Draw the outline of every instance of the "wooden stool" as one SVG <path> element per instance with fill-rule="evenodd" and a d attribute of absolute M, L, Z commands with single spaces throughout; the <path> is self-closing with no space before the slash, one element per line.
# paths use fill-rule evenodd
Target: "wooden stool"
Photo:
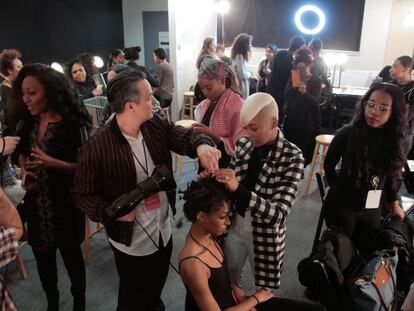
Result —
<path fill-rule="evenodd" d="M 184 119 L 185 113 L 185 112 L 188 108 L 189 112 L 189 114 L 190 120 L 194 120 L 194 91 L 187 91 L 183 93 L 183 103 L 182 103 L 180 119 Z M 188 105 L 187 103 L 188 100 Z"/>
<path fill-rule="evenodd" d="M 319 158 L 320 166 L 319 172 L 323 172 L 323 163 L 326 153 L 327 149 L 329 146 L 334 136 L 325 134 L 323 135 L 319 135 L 315 137 L 316 142 L 314 151 L 311 165 L 306 182 L 304 194 L 304 196 L 308 195 L 309 190 L 316 163 L 318 160 L 318 156 L 320 149 L 321 145 L 322 147 L 322 154 L 320 160 Z"/>
<path fill-rule="evenodd" d="M 85 215 L 85 230 L 84 247 L 85 259 L 85 263 L 88 264 L 92 262 L 92 255 L 90 242 L 90 238 L 104 228 L 101 223 L 96 223 L 95 228 L 95 229 L 92 233 L 91 231 L 89 218 Z"/>
<path fill-rule="evenodd" d="M 22 256 L 20 252 L 20 248 L 21 248 L 28 242 L 24 241 L 22 242 L 18 242 L 19 247 L 18 252 L 15 259 L 16 261 L 17 266 L 19 270 L 20 275 L 22 280 L 26 280 L 27 278 L 27 274 Z"/>
<path fill-rule="evenodd" d="M 164 114 L 168 121 L 171 121 L 169 109 L 169 107 L 164 107 L 166 108 L 162 108 L 162 110 Z"/>
<path fill-rule="evenodd" d="M 186 163 L 193 162 L 196 170 L 198 167 L 198 160 L 196 159 L 186 160 L 184 161 L 182 156 L 178 154 L 176 154 L 175 161 L 175 172 L 176 170 L 180 180 L 182 173 L 182 167 L 183 163 Z M 197 122 L 193 120 L 183 119 L 184 120 L 179 120 L 175 122 L 175 125 L 177 125 L 185 127 L 191 127 L 192 124 Z"/>

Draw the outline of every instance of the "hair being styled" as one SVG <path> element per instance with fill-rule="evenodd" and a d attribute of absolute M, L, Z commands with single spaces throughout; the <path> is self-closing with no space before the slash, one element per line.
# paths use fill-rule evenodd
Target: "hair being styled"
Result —
<path fill-rule="evenodd" d="M 159 59 L 163 60 L 167 58 L 167 53 L 165 49 L 161 48 L 158 48 L 153 51 L 153 52 Z"/>
<path fill-rule="evenodd" d="M 134 69 L 128 69 L 121 72 L 108 83 L 107 89 L 107 93 L 108 101 L 112 108 L 112 111 L 116 113 L 120 113 L 124 111 L 126 103 L 130 101 L 136 101 L 140 95 L 137 86 L 137 82 L 146 79 L 145 75 L 142 71 Z"/>
<path fill-rule="evenodd" d="M 12 120 L 16 121 L 21 120 L 31 122 L 33 119 L 23 101 L 22 88 L 22 84 L 25 78 L 30 76 L 36 78 L 43 86 L 45 90 L 49 110 L 57 113 L 66 121 L 88 127 L 92 124 L 90 115 L 81 108 L 81 104 L 80 98 L 70 82 L 63 73 L 58 72 L 49 66 L 42 64 L 31 64 L 23 67 L 16 78 L 13 83 L 12 94 L 11 98 Z"/>
<path fill-rule="evenodd" d="M 289 40 L 289 47 L 288 51 L 291 53 L 293 53 L 307 43 L 306 42 L 306 41 L 302 36 L 298 35 L 293 37 Z"/>
<path fill-rule="evenodd" d="M 374 159 L 368 157 L 369 153 L 368 147 L 370 142 L 370 136 L 369 134 L 370 128 L 366 121 L 365 114 L 365 103 L 375 91 L 381 91 L 390 95 L 392 99 L 391 117 L 383 127 L 384 133 L 383 138 L 382 151 L 384 154 L 385 163 L 380 163 L 381 169 L 390 173 L 394 182 L 401 177 L 401 170 L 405 160 L 403 144 L 407 127 L 406 110 L 406 106 L 403 94 L 401 90 L 398 86 L 388 83 L 374 83 L 362 98 L 351 122 L 348 126 L 351 128 L 351 132 L 350 141 L 348 145 L 347 161 L 344 161 L 345 169 L 348 176 L 353 176 L 358 179 L 362 176 L 369 176 L 368 172 Z"/>
<path fill-rule="evenodd" d="M 250 47 L 253 38 L 252 36 L 245 33 L 240 33 L 240 34 L 236 36 L 233 42 L 231 50 L 231 58 L 234 60 L 236 56 L 240 54 L 247 63 L 249 59 Z"/>
<path fill-rule="evenodd" d="M 323 43 L 321 39 L 317 38 L 314 38 L 309 44 L 309 48 L 313 51 L 317 51 L 317 52 L 321 51 L 323 47 Z"/>
<path fill-rule="evenodd" d="M 197 69 L 199 69 L 201 64 L 206 57 L 209 58 L 214 58 L 214 57 L 209 50 L 209 49 L 211 45 L 215 40 L 215 39 L 210 37 L 206 37 L 203 42 L 203 45 L 197 58 L 196 65 Z"/>
<path fill-rule="evenodd" d="M 13 70 L 13 63 L 14 59 L 21 59 L 21 54 L 18 50 L 14 49 L 4 49 L 0 54 L 0 71 L 2 75 L 6 77 L 10 75 L 9 74 L 8 70 Z"/>
<path fill-rule="evenodd" d="M 183 198 L 185 201 L 183 208 L 184 214 L 188 220 L 192 222 L 196 221 L 197 214 L 201 211 L 208 214 L 223 206 L 224 203 L 228 203 L 231 207 L 231 202 L 229 198 L 229 194 L 224 185 L 213 178 L 208 177 L 191 182 L 184 194 Z"/>
<path fill-rule="evenodd" d="M 401 56 L 396 59 L 401 63 L 401 65 L 405 68 L 409 68 L 410 70 L 410 72 L 413 68 L 414 63 L 413 62 L 413 58 L 409 57 L 411 56 Z"/>
<path fill-rule="evenodd" d="M 120 49 L 115 49 L 110 52 L 108 57 L 107 68 L 108 70 L 114 66 L 114 59 L 124 52 Z"/>
<path fill-rule="evenodd" d="M 310 66 L 311 65 L 313 61 L 313 57 L 312 52 L 310 49 L 305 46 L 303 46 L 294 53 L 293 58 L 294 56 L 293 65 L 295 66 L 299 63 L 304 63 L 308 66 Z"/>

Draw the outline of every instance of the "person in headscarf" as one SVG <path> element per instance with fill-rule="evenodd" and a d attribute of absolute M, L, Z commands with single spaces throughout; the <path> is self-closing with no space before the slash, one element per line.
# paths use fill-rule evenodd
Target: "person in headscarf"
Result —
<path fill-rule="evenodd" d="M 195 118 L 197 122 L 192 126 L 199 132 L 208 135 L 215 143 L 218 149 L 222 152 L 222 156 L 219 162 L 219 166 L 224 168 L 228 166 L 232 155 L 234 154 L 236 141 L 241 135 L 243 131 L 240 125 L 240 111 L 243 104 L 243 100 L 236 83 L 236 79 L 234 73 L 228 65 L 222 61 L 213 59 L 206 59 L 201 65 L 198 74 L 198 82 L 202 91 L 206 97 L 196 108 L 195 113 Z"/>

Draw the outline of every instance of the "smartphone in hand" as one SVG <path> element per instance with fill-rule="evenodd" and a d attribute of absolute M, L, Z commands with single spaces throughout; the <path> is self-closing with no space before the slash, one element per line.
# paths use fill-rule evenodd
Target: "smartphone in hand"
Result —
<path fill-rule="evenodd" d="M 300 87 L 301 85 L 306 83 L 306 72 L 305 68 L 300 68 L 298 69 L 293 69 L 291 72 L 292 82 L 292 86 L 295 87 Z"/>

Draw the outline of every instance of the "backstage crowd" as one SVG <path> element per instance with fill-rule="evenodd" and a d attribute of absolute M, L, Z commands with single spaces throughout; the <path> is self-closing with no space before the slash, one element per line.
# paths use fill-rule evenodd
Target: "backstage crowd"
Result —
<path fill-rule="evenodd" d="M 173 245 L 170 219 L 176 212 L 176 190 L 172 187 L 151 192 L 139 201 L 129 200 L 130 209 L 115 218 L 109 212 L 117 200 L 140 186 L 143 193 L 147 191 L 146 185 L 160 166 L 173 172 L 171 152 L 199 159 L 200 166 L 197 179 L 191 182 L 184 194 L 184 214 L 192 224 L 179 257 L 179 271 L 187 292 L 184 310 L 325 310 L 321 304 L 282 298 L 277 296 L 285 253 L 286 220 L 294 202 L 306 167 L 312 160 L 316 136 L 320 134 L 321 121 L 319 103 L 328 69 L 321 56 L 322 40 L 314 39 L 308 44 L 302 36 L 292 37 L 287 50 L 279 50 L 275 44 L 268 44 L 255 80 L 247 69 L 253 37 L 243 32 L 234 39 L 230 57 L 224 56 L 224 46 L 217 46 L 213 38 L 206 38 L 196 62 L 198 74 L 194 92 L 198 104 L 195 109 L 195 122 L 190 128 L 176 125 L 163 116 L 162 109 L 171 106 L 174 88 L 174 69 L 167 61 L 167 53 L 162 47 L 153 51 L 156 68 L 154 75 L 138 63 L 140 48 L 116 49 L 110 52 L 107 67 L 107 85 L 102 80 L 90 54 L 83 53 L 67 63 L 65 75 L 44 64 L 22 64 L 22 55 L 15 49 L 5 49 L 0 53 L 2 130 L 0 145 L 2 163 L 1 185 L 5 188 L 16 183 L 11 164 L 20 168 L 21 185 L 26 193 L 17 210 L 0 188 L 0 266 L 4 266 L 16 256 L 19 238 L 26 238 L 33 251 L 39 276 L 49 311 L 59 310 L 59 297 L 56 256 L 58 249 L 70 280 L 74 310 L 85 310 L 86 295 L 85 268 L 81 246 L 85 233 L 85 216 L 104 225 L 115 260 L 119 281 L 117 310 L 166 310 L 160 296 L 168 274 Z M 324 169 L 330 188 L 326 198 L 326 223 L 339 227 L 350 237 L 363 257 L 372 254 L 372 240 L 380 229 L 382 212 L 387 209 L 394 218 L 403 220 L 405 216 L 398 199 L 403 167 L 412 146 L 414 109 L 414 82 L 410 79 L 414 61 L 407 55 L 395 59 L 388 71 L 384 71 L 361 99 L 351 122 L 337 131 L 326 154 Z M 108 100 L 100 120 L 101 129 L 91 135 L 92 121 L 82 101 L 96 96 L 106 96 Z M 238 283 L 246 262 L 250 263 L 257 292 L 246 294 Z M 2 279 L 0 283 L 1 310 L 15 310 L 19 303 L 13 300 Z M 299 85 L 291 76 L 292 69 L 299 72 Z M 379 195 L 371 196 L 372 191 L 380 191 Z"/>

